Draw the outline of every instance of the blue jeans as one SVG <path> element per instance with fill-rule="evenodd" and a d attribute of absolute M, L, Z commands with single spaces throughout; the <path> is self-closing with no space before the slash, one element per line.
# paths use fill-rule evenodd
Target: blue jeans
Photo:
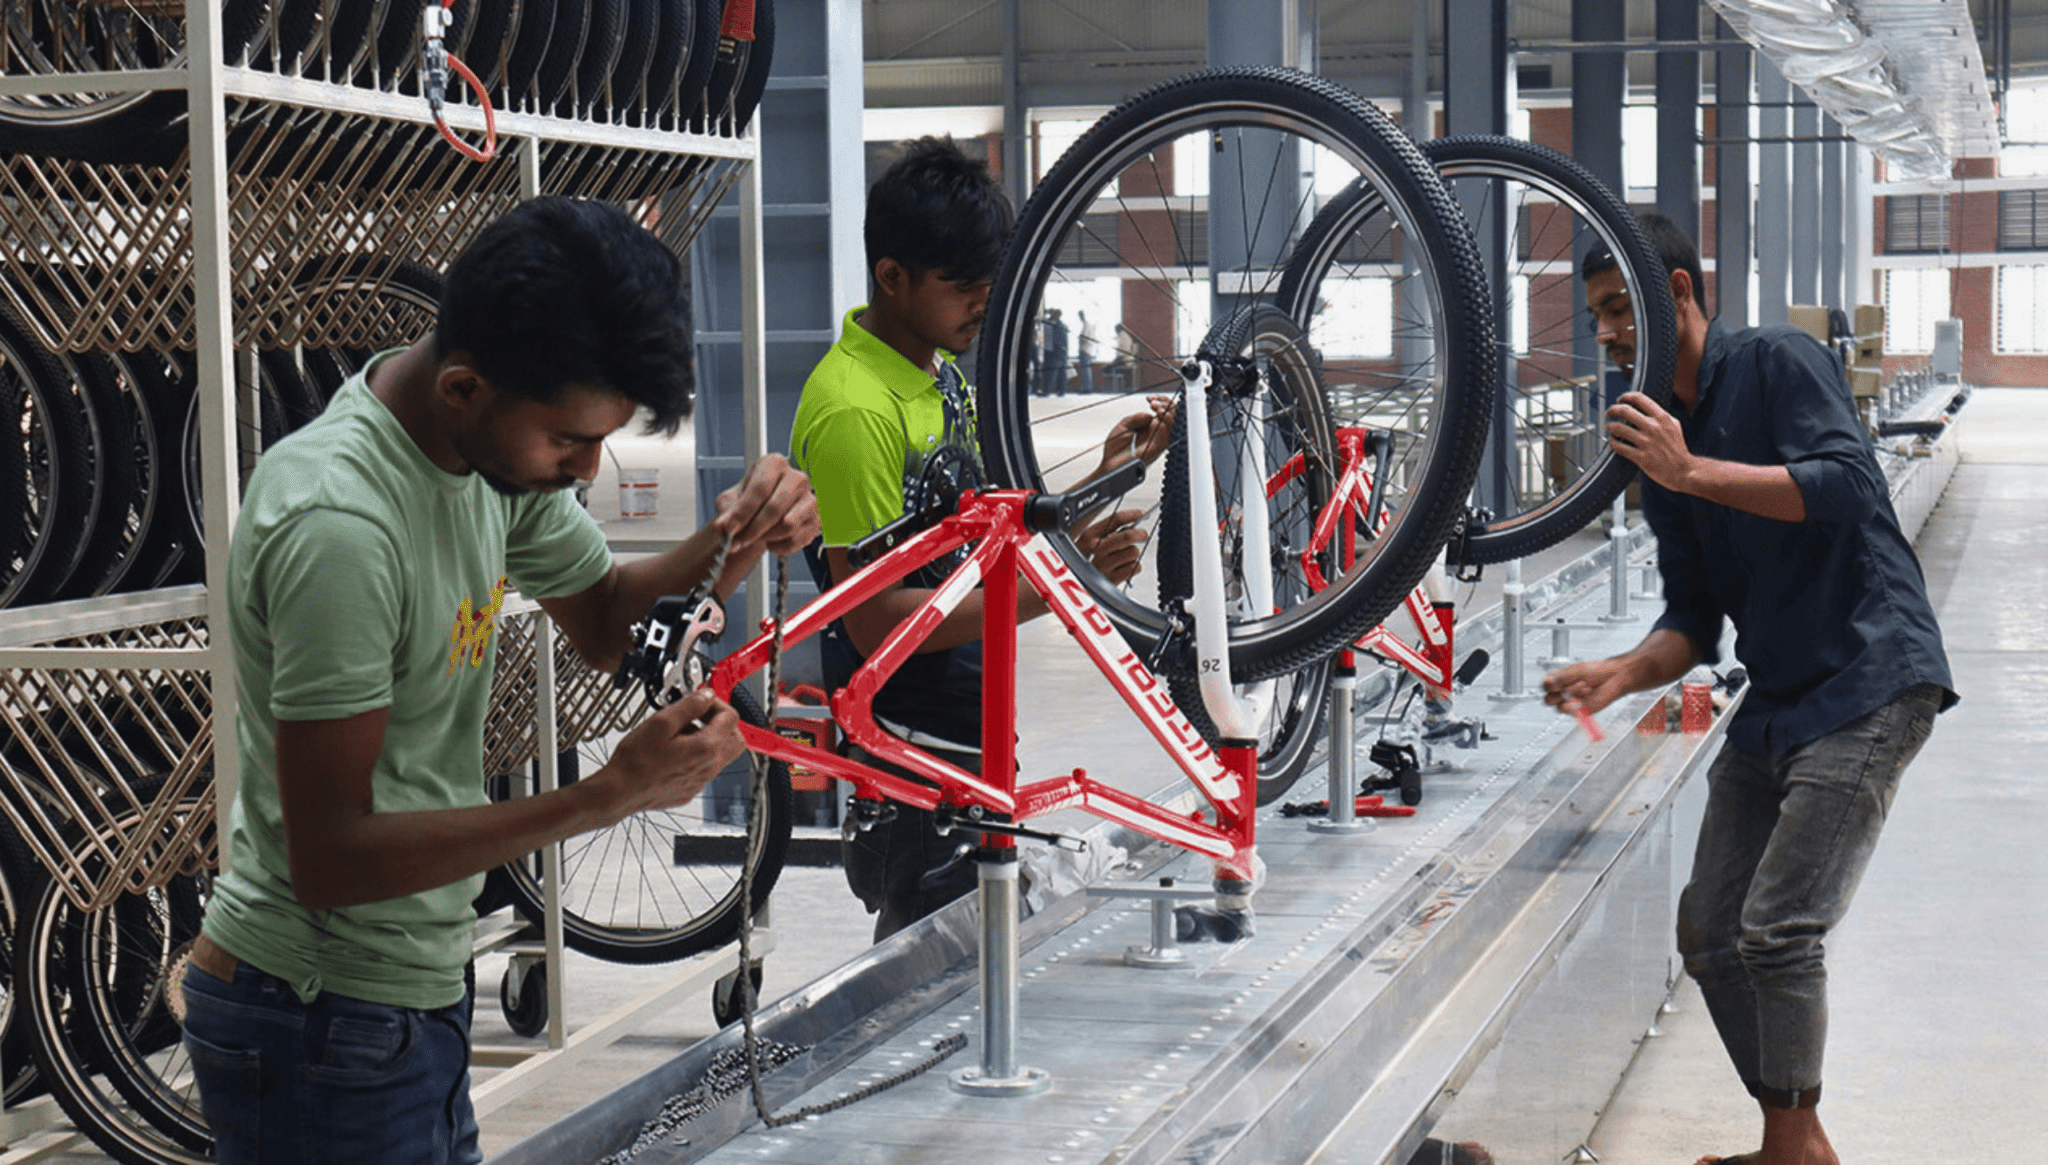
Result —
<path fill-rule="evenodd" d="M 1936 684 L 1924 684 L 1820 738 L 1779 752 L 1751 753 L 1724 747 L 1708 773 L 1708 799 L 1690 878 L 1678 905 L 1678 945 L 1688 973 L 1697 981 L 1722 1041 L 1744 1084 L 1764 1103 L 1781 1108 L 1812 1106 L 1819 1096 L 1827 1020 L 1824 940 L 1845 913 L 1872 854 L 1904 770 L 1930 735 L 1944 693 Z"/>
<path fill-rule="evenodd" d="M 373 1003 L 326 992 L 304 1005 L 285 982 L 242 962 L 230 984 L 193 965 L 182 980 L 187 1008 L 184 1038 L 221 1165 L 333 1162 L 354 1165 L 471 1165 L 482 1161 L 476 1121 L 469 1097 L 470 1015 L 474 997 L 441 1009 L 419 1010 Z"/>

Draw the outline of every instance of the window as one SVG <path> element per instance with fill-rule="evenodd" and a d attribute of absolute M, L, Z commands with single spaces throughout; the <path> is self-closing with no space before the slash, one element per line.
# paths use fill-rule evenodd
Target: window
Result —
<path fill-rule="evenodd" d="M 1394 356 L 1394 280 L 1377 276 L 1325 277 L 1314 335 L 1325 359 L 1384 359 Z"/>
<path fill-rule="evenodd" d="M 1086 130 L 1094 124 L 1094 119 L 1048 119 L 1035 122 L 1036 165 L 1034 171 L 1035 179 L 1041 179 Z"/>
<path fill-rule="evenodd" d="M 1176 140 L 1172 148 L 1173 194 L 1184 197 L 1205 197 L 1209 192 L 1209 164 L 1208 135 L 1200 133 L 1188 135 Z"/>
<path fill-rule="evenodd" d="M 1512 352 L 1526 356 L 1530 347 L 1530 278 L 1526 275 L 1518 274 L 1510 277 L 1508 311 Z"/>
<path fill-rule="evenodd" d="M 1176 306 L 1177 348 L 1179 354 L 1192 355 L 1209 330 L 1212 310 L 1212 290 L 1208 280 L 1175 280 Z"/>
<path fill-rule="evenodd" d="M 1999 248 L 2009 250 L 2032 249 L 2048 249 L 2048 190 L 2019 190 L 1999 192 Z"/>
<path fill-rule="evenodd" d="M 1078 359 L 1083 314 L 1096 338 L 1096 361 L 1105 361 L 1114 353 L 1110 340 L 1118 324 L 1122 322 L 1122 280 L 1115 277 L 1084 279 L 1061 278 L 1056 276 L 1046 284 L 1042 299 L 1042 307 L 1059 309 L 1063 320 L 1070 328 L 1069 351 L 1073 359 Z"/>
<path fill-rule="evenodd" d="M 1946 194 L 1892 195 L 1885 198 L 1885 251 L 1892 253 L 1917 253 L 1945 251 L 1948 247 L 1949 233 L 1949 209 Z"/>
<path fill-rule="evenodd" d="M 1950 316 L 1950 271 L 1944 267 L 1918 269 L 1891 269 L 1884 272 L 1884 299 L 1886 310 L 1885 349 L 1889 352 L 1924 353 L 1932 351 L 1935 321 Z"/>
<path fill-rule="evenodd" d="M 2005 176 L 2027 176 L 2048 175 L 2048 85 L 2014 85 L 2008 92 L 2005 106 L 2006 136 L 2009 141 L 2022 144 L 2002 148 L 1999 157 L 1999 172 Z"/>
<path fill-rule="evenodd" d="M 1996 328 L 1995 351 L 2006 354 L 2048 354 L 2048 265 L 2014 265 L 1997 268 L 1996 297 Z"/>
<path fill-rule="evenodd" d="M 1657 108 L 1652 105 L 1631 105 L 1623 107 L 1622 144 L 1625 186 L 1632 188 L 1654 188 L 1657 180 Z"/>

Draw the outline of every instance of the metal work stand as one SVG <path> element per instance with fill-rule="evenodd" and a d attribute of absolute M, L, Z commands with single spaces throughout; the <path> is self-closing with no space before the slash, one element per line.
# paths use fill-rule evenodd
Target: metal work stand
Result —
<path fill-rule="evenodd" d="M 1310 820 L 1307 827 L 1311 833 L 1356 834 L 1372 831 L 1377 826 L 1372 820 L 1357 817 L 1355 810 L 1355 724 L 1353 697 L 1358 682 L 1353 653 L 1341 653 L 1331 681 L 1332 695 L 1329 718 L 1328 817 Z"/>
<path fill-rule="evenodd" d="M 1019 867 L 1014 846 L 985 846 L 976 853 L 981 928 L 980 941 L 980 983 L 982 992 L 983 1050 L 981 1066 L 962 1069 L 954 1074 L 950 1083 L 956 1091 L 977 1096 L 1017 1096 L 1037 1093 L 1051 1086 L 1051 1076 L 1042 1070 L 1018 1066 L 1016 1059 L 1019 985 L 1018 978 Z"/>

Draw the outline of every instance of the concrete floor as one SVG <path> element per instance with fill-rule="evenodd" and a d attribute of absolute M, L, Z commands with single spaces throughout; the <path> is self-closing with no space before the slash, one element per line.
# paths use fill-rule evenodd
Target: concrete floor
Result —
<path fill-rule="evenodd" d="M 1858 1165 L 1943 1159 L 2024 1160 L 2044 1128 L 2034 1104 L 2048 1089 L 2048 929 L 2028 921 L 2048 885 L 2048 858 L 2036 839 L 2048 830 L 2048 799 L 2030 787 L 2032 747 L 2048 743 L 2048 562 L 2034 534 L 2048 493 L 2048 392 L 1980 391 L 1968 407 L 1965 461 L 1919 545 L 1964 703 L 1944 718 L 1906 783 L 1855 910 L 1831 942 L 1834 1019 L 1824 1111 L 1843 1161 Z M 1603 1162 L 1658 1165 L 1755 1147 L 1755 1108 L 1741 1092 L 1694 992 L 1682 983 L 1660 1037 L 1645 1041 L 1589 1143 Z M 585 1065 L 563 1074 L 483 1122 L 487 1155 L 644 1072 L 714 1029 L 707 998 L 692 995 Z M 777 891 L 778 949 L 768 960 L 764 996 L 770 1000 L 809 982 L 865 947 L 871 921 L 853 904 L 837 868 L 790 868 Z M 1053 677 L 1037 690 L 1059 713 L 1022 727 L 1029 747 L 1115 771 L 1128 731 L 1121 706 L 1066 689 Z M 663 463 L 661 519 L 618 523 L 616 478 L 599 477 L 591 508 L 621 537 L 673 536 L 695 524 L 685 450 L 621 442 L 625 465 Z M 673 968 L 616 967 L 572 955 L 566 978 L 571 1028 L 590 1022 L 676 974 Z M 492 955 L 479 965 L 478 1043 L 516 1043 L 491 999 L 504 958 Z M 105 1160 L 81 1148 L 57 1159 L 78 1162 Z M 1494 1145 L 1502 1165 L 1517 1160 L 1513 1146 Z"/>

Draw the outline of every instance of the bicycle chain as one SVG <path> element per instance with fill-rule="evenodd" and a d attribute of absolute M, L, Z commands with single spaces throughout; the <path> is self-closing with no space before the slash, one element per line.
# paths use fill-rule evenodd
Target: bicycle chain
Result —
<path fill-rule="evenodd" d="M 778 1128 L 842 1108 L 924 1074 L 966 1045 L 966 1037 L 957 1033 L 939 1040 L 925 1060 L 885 1079 L 874 1081 L 832 1100 L 777 1116 L 767 1105 L 762 1079 L 761 1042 L 755 1027 L 756 998 L 752 972 L 751 940 L 753 927 L 753 862 L 743 858 L 739 934 L 740 967 L 735 987 L 740 1001 L 748 1082 L 755 1111 L 767 1128 Z M 770 731 L 779 691 L 788 585 L 787 559 L 778 555 L 775 564 L 776 583 L 767 682 Z M 764 753 L 754 751 L 751 766 L 751 820 L 767 823 L 770 760 Z M 773 1044 L 778 1049 L 789 1045 Z"/>

